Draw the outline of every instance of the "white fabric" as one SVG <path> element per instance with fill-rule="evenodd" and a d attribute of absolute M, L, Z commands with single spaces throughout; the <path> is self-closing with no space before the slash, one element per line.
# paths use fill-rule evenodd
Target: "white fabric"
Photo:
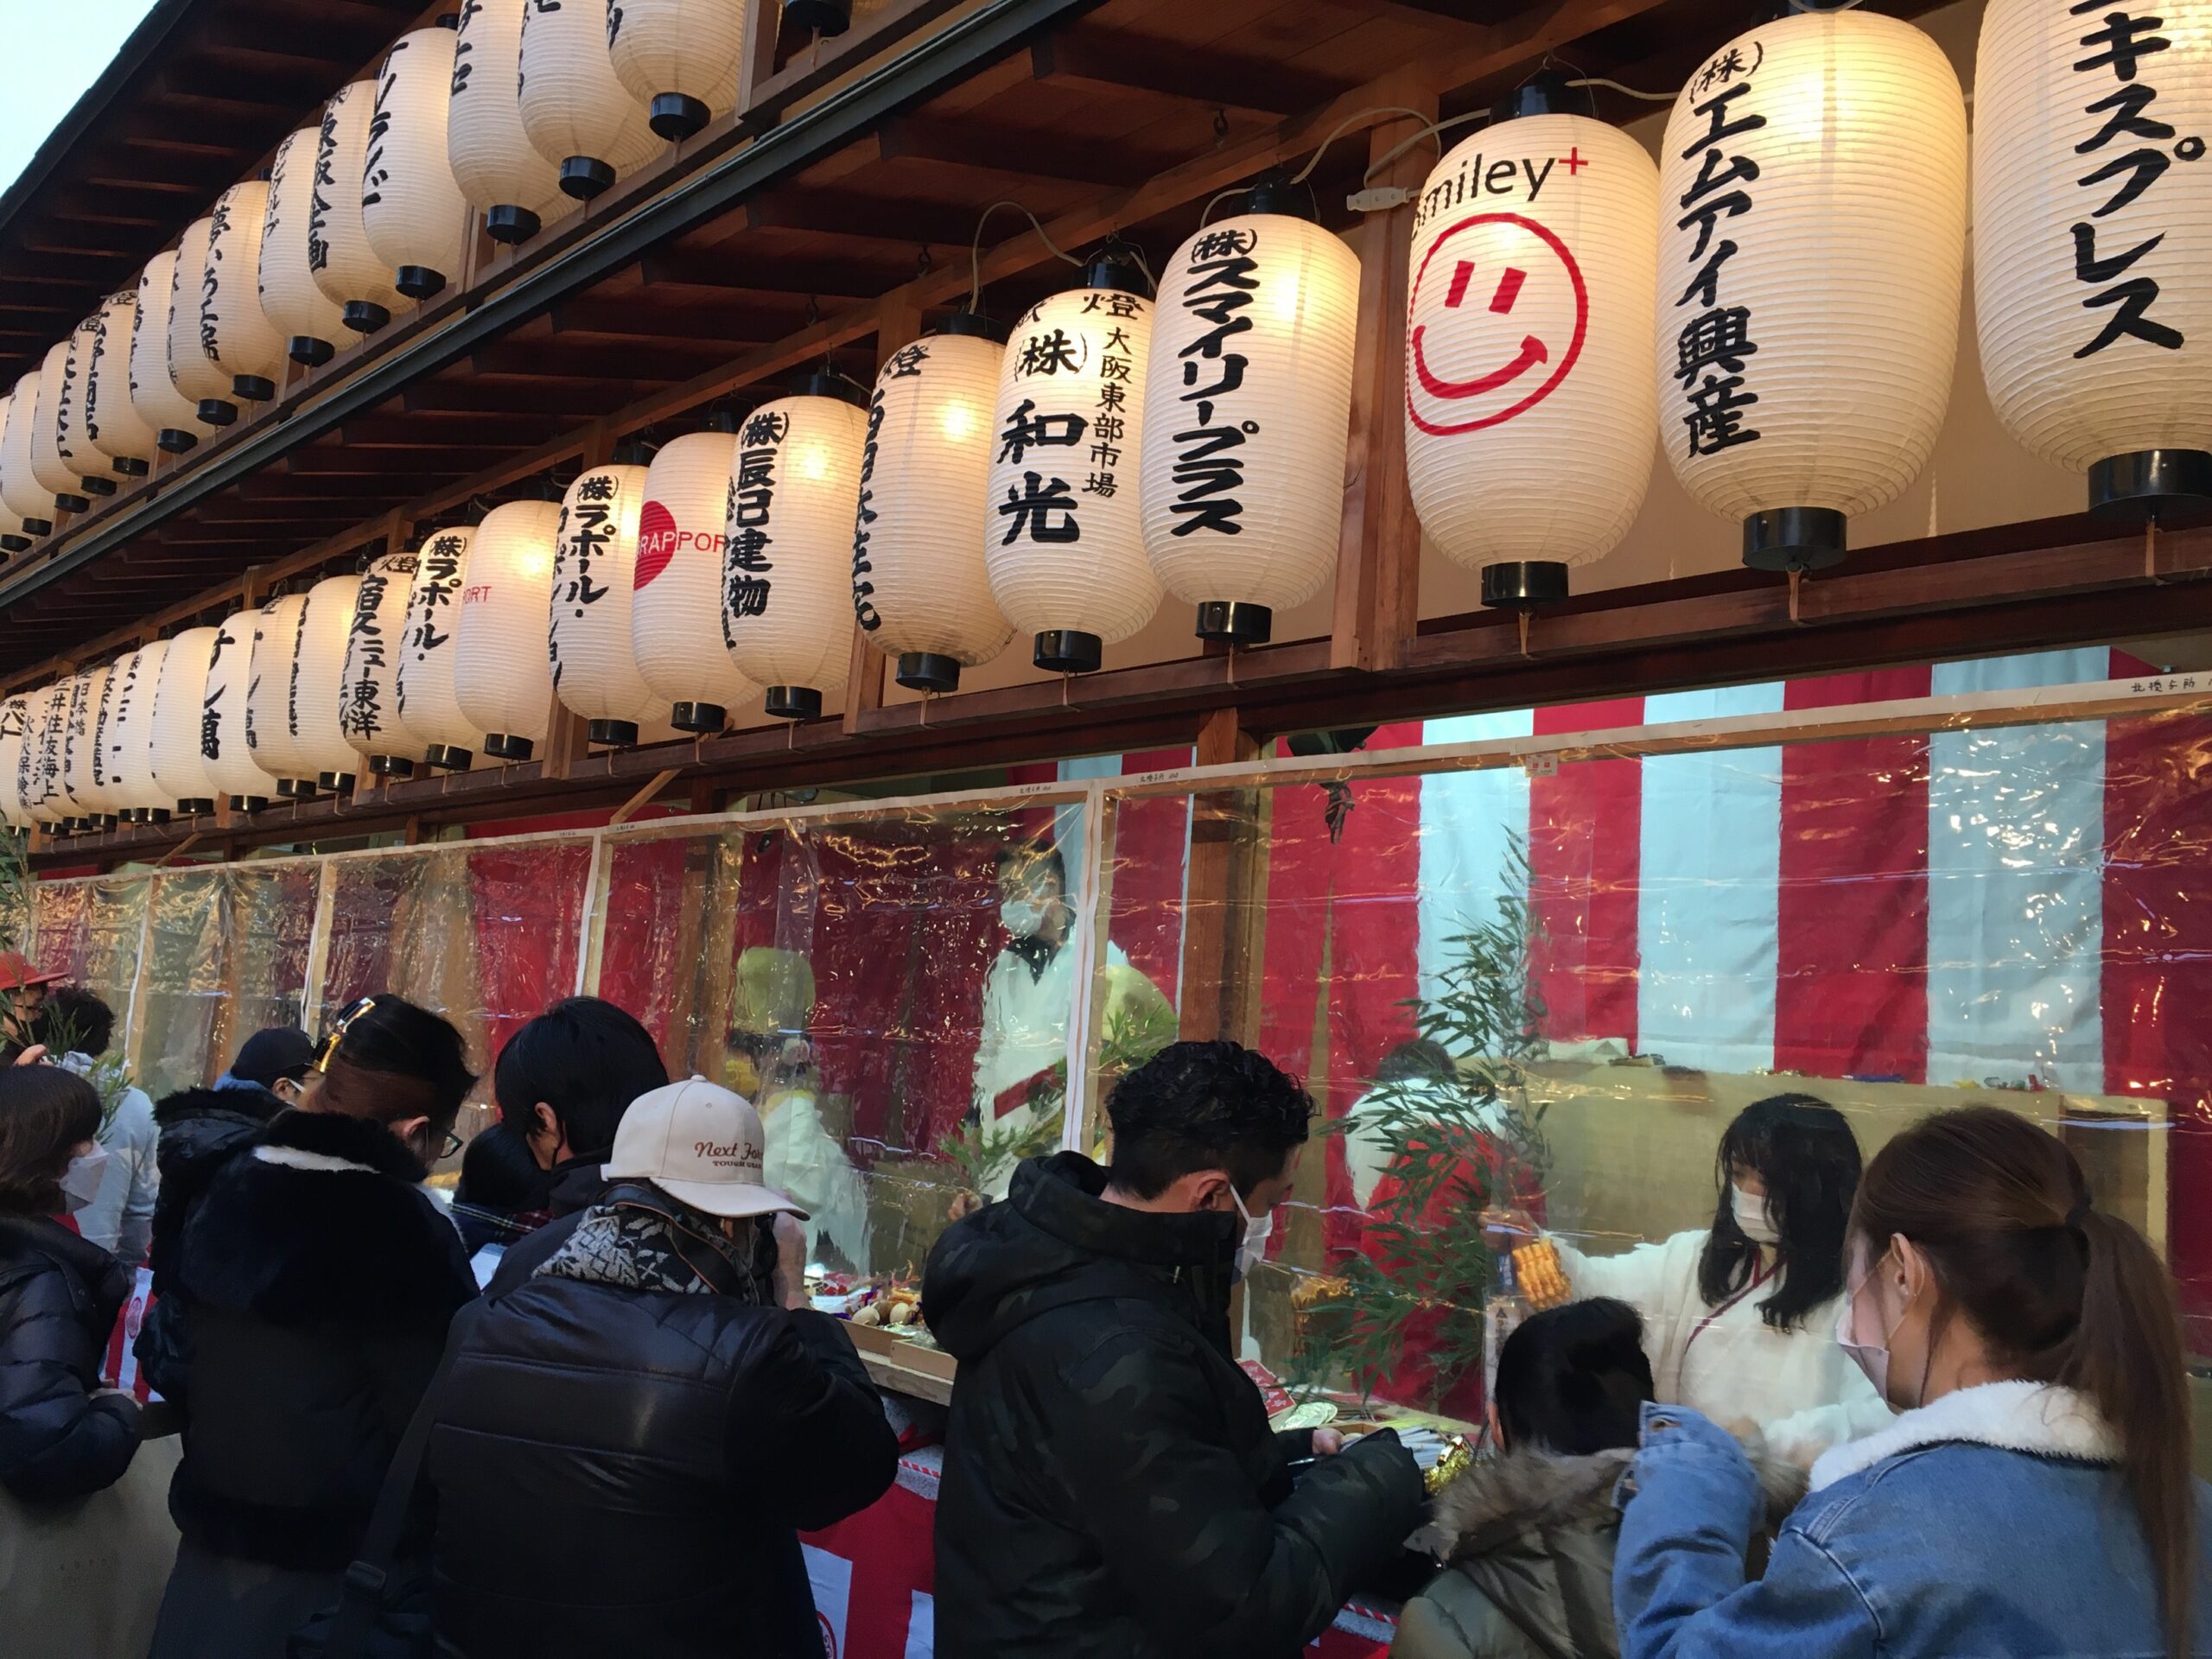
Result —
<path fill-rule="evenodd" d="M 74 1215 L 79 1234 L 133 1267 L 144 1260 L 160 1180 L 156 1154 L 159 1130 L 154 1120 L 152 1101 L 142 1089 L 126 1087 L 113 1116 L 99 1139 L 108 1154 L 95 1197 Z M 90 1057 L 72 1052 L 59 1063 L 81 1077 L 88 1074 L 93 1063 Z"/>
<path fill-rule="evenodd" d="M 827 1239 L 854 1269 L 866 1271 L 869 1268 L 868 1198 L 860 1175 L 839 1142 L 827 1131 L 812 1090 L 795 1088 L 766 1095 L 761 1109 L 766 1143 L 764 1166 L 766 1185 L 788 1196 L 804 1211 L 808 1260 L 816 1260 L 821 1242 Z"/>
<path fill-rule="evenodd" d="M 1421 779 L 1419 985 L 1421 996 L 1433 999 L 1441 995 L 1443 971 L 1460 956 L 1451 942 L 1473 927 L 1496 921 L 1514 842 L 1525 843 L 1529 823 L 1529 780 L 1519 766 L 1433 774 Z M 1423 727 L 1423 743 L 1438 744 L 1499 741 L 1533 734 L 1533 710 L 1518 710 L 1430 721 Z"/>
<path fill-rule="evenodd" d="M 1635 1306 L 1645 1323 L 1645 1349 L 1652 1363 L 1656 1395 L 1662 1402 L 1687 1404 L 1726 1427 L 1745 1421 L 1757 1424 L 1777 1454 L 1803 1465 L 1830 1447 L 1891 1424 L 1894 1416 L 1833 1338 L 1840 1295 L 1808 1311 L 1801 1326 L 1781 1332 L 1765 1325 L 1758 1307 L 1781 1282 L 1777 1277 L 1717 1312 L 1706 1306 L 1697 1287 L 1698 1268 L 1708 1234 L 1700 1229 L 1605 1258 L 1588 1256 L 1561 1238 L 1552 1238 L 1577 1297 L 1611 1296 Z"/>
<path fill-rule="evenodd" d="M 1433 1099 L 1437 1105 L 1434 1119 L 1458 1121 L 1465 1109 L 1463 1096 L 1449 1085 L 1432 1078 L 1417 1077 L 1373 1088 L 1352 1109 L 1344 1135 L 1345 1160 L 1357 1204 L 1363 1211 L 1370 1206 L 1376 1188 L 1392 1161 L 1388 1139 L 1363 1109 L 1385 1086 L 1394 1089 L 1402 1098 Z M 1503 1108 L 1494 1103 L 1479 1108 L 1475 1116 L 1478 1126 L 1494 1129 L 1503 1115 Z"/>
<path fill-rule="evenodd" d="M 1074 996 L 1076 952 L 1065 942 L 1034 976 L 1027 961 L 1009 949 L 1001 950 L 994 960 L 984 988 L 981 1035 L 976 1057 L 973 1097 L 981 1121 L 986 1128 L 1027 1128 L 1032 1117 L 1027 1107 L 1017 1107 L 1001 1118 L 994 1115 L 998 1095 L 1065 1058 L 1067 1024 Z M 1109 943 L 1107 967 L 1128 968 L 1126 952 Z"/>
<path fill-rule="evenodd" d="M 253 1156 L 258 1160 L 273 1165 L 312 1173 L 339 1173 L 352 1172 L 374 1174 L 378 1173 L 372 1166 L 329 1154 L 298 1147 L 263 1145 L 253 1148 Z"/>
<path fill-rule="evenodd" d="M 1965 1442 L 2044 1456 L 2101 1463 L 2117 1462 L 2124 1453 L 2120 1440 L 2089 1398 L 2070 1389 L 2024 1381 L 2005 1381 L 1955 1390 L 1927 1406 L 1895 1417 L 1887 1427 L 1825 1452 L 1812 1468 L 1809 1488 L 1815 1492 L 1903 1452 L 1939 1444 Z"/>

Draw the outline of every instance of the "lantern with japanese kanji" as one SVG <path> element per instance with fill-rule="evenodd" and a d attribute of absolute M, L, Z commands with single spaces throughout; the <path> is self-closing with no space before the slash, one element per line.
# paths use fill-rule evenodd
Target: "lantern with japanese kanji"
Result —
<path fill-rule="evenodd" d="M 72 810 L 60 794 L 63 736 L 66 728 L 68 694 L 66 683 L 57 683 L 29 694 L 26 707 L 23 747 L 18 757 L 18 804 L 24 816 L 36 825 L 58 825 Z"/>
<path fill-rule="evenodd" d="M 1745 563 L 1773 570 L 1820 569 L 1845 556 L 1847 520 L 1895 499 L 1926 464 L 1943 421 L 1954 366 L 1965 251 L 1967 131 L 1962 92 L 1942 50 L 1917 28 L 1868 10 L 1798 13 L 1755 28 L 1702 63 L 1677 99 L 1662 141 L 1656 368 L 1661 443 L 1685 490 L 1708 510 L 1743 522 Z"/>
<path fill-rule="evenodd" d="M 218 370 L 229 378 L 229 391 L 243 401 L 266 401 L 274 397 L 286 358 L 287 341 L 266 316 L 261 297 L 261 266 L 270 191 L 267 181 L 254 179 L 235 185 L 223 194 L 213 208 L 199 313 L 203 348 Z"/>
<path fill-rule="evenodd" d="M 246 740 L 257 765 L 275 779 L 277 795 L 289 799 L 306 799 L 315 793 L 315 763 L 295 734 L 292 707 L 305 594 L 282 594 L 264 603 L 256 617 L 247 703 Z"/>
<path fill-rule="evenodd" d="M 1990 0 L 1980 23 L 1973 142 L 1974 276 L 1980 357 L 1990 399 L 2006 429 L 2040 460 L 2088 475 L 2090 511 L 2140 523 L 2212 505 L 2212 0 L 2171 0 L 2152 8 L 2085 8 L 2018 0 Z"/>
<path fill-rule="evenodd" d="M 156 694 L 172 642 L 156 639 L 119 660 L 113 667 L 106 701 L 106 716 L 101 726 L 107 797 L 121 817 L 137 823 L 163 823 L 170 817 L 170 804 L 155 779 L 152 765 Z"/>
<path fill-rule="evenodd" d="M 353 790 L 358 759 L 343 728 L 346 657 L 364 576 L 348 574 L 324 578 L 308 589 L 302 613 L 289 715 L 292 739 L 302 758 L 312 766 L 316 788 L 345 795 Z"/>
<path fill-rule="evenodd" d="M 758 692 L 734 665 L 722 642 L 721 607 L 727 509 L 737 439 L 735 417 L 719 412 L 710 416 L 709 429 L 678 436 L 662 447 L 648 467 L 634 569 L 631 631 L 634 660 L 643 680 L 670 705 L 668 721 L 680 731 L 708 734 L 722 729 L 729 709 L 750 702 Z"/>
<path fill-rule="evenodd" d="M 971 312 L 951 315 L 937 331 L 894 351 L 880 369 L 868 411 L 851 566 L 855 613 L 872 647 L 895 658 L 898 682 L 912 689 L 940 693 L 957 690 L 962 668 L 989 661 L 1005 647 L 1013 629 L 992 597 L 984 555 L 994 412 L 1005 337 L 1004 327 Z"/>
<path fill-rule="evenodd" d="M 209 672 L 218 628 L 200 627 L 181 631 L 170 640 L 155 691 L 150 744 L 150 772 L 156 791 L 176 813 L 193 815 L 213 811 L 217 790 L 201 749 Z"/>
<path fill-rule="evenodd" d="M 1174 251 L 1161 276 L 1148 368 L 1141 469 L 1144 537 L 1152 567 L 1170 593 L 1197 607 L 1196 634 L 1244 645 L 1265 643 L 1272 635 L 1274 612 L 1308 601 L 1332 579 L 1339 536 L 1353 371 L 1359 262 L 1343 241 L 1318 225 L 1312 196 L 1303 187 L 1270 181 L 1252 191 L 1240 213 L 1204 226 Z"/>
<path fill-rule="evenodd" d="M 455 57 L 455 29 L 449 26 L 412 30 L 394 41 L 378 73 L 360 186 L 363 223 L 370 247 L 393 275 L 393 285 L 400 294 L 419 302 L 435 296 L 460 272 L 471 236 L 473 213 L 448 160 L 448 115 Z"/>
<path fill-rule="evenodd" d="M 371 246 L 364 217 L 363 186 L 379 81 L 365 79 L 344 86 L 326 105 L 315 157 L 315 187 L 308 207 L 308 261 L 311 276 L 324 295 L 340 305 L 341 326 L 358 334 L 373 333 L 390 323 L 391 308 L 401 297 L 392 270 Z"/>
<path fill-rule="evenodd" d="M 994 597 L 1014 627 L 1032 635 L 1035 666 L 1052 672 L 1090 673 L 1102 665 L 1103 645 L 1128 639 L 1151 620 L 1162 592 L 1146 552 L 1137 480 L 1152 309 L 1139 268 L 1109 252 L 1092 263 L 1083 284 L 1039 302 L 1014 326 L 1001 364 L 991 439 L 993 452 L 984 536 L 986 568 Z"/>
<path fill-rule="evenodd" d="M 558 165 L 538 153 L 524 128 L 516 87 L 526 0 L 473 0 L 460 16 L 448 118 L 448 155 L 455 181 L 467 198 L 483 212 L 486 232 L 496 242 L 517 244 L 537 234 L 546 216 L 557 217 L 572 204 L 561 189 Z"/>
<path fill-rule="evenodd" d="M 69 688 L 68 714 L 64 734 L 64 767 L 70 791 L 81 810 L 79 829 L 103 829 L 112 826 L 116 811 L 100 776 L 99 741 L 102 701 L 111 676 L 111 667 L 103 666 L 71 676 L 66 683 Z"/>
<path fill-rule="evenodd" d="M 143 423 L 156 431 L 158 448 L 164 453 L 184 454 L 216 428 L 200 417 L 196 398 L 184 395 L 173 382 L 168 367 L 172 315 L 177 298 L 175 276 L 180 253 L 169 249 L 148 262 L 140 276 L 129 346 L 129 383 L 130 401 Z"/>
<path fill-rule="evenodd" d="M 423 744 L 424 764 L 437 770 L 467 771 L 483 744 L 483 734 L 461 711 L 454 685 L 459 616 L 474 532 L 472 527 L 454 527 L 428 535 L 418 554 L 407 608 L 397 679 L 397 709 L 401 724 Z"/>
<path fill-rule="evenodd" d="M 130 354 L 138 298 L 134 287 L 109 296 L 96 315 L 85 371 L 83 429 L 90 444 L 110 461 L 111 470 L 124 477 L 147 474 L 158 447 L 156 432 L 145 421 L 132 401 L 130 381 Z"/>
<path fill-rule="evenodd" d="M 54 405 L 54 451 L 66 472 L 77 480 L 85 495 L 110 496 L 118 489 L 105 454 L 92 445 L 85 428 L 86 387 L 99 329 L 99 315 L 97 311 L 81 321 L 67 338 L 59 394 Z"/>
<path fill-rule="evenodd" d="M 62 454 L 61 434 L 65 407 L 69 399 L 67 369 L 69 354 L 69 340 L 56 341 L 46 353 L 33 386 L 31 403 L 34 416 L 29 437 L 29 454 L 32 475 L 41 486 L 52 493 L 56 507 L 80 514 L 90 508 L 80 475 Z"/>
<path fill-rule="evenodd" d="M 209 334 L 203 325 L 203 310 L 209 298 L 209 251 L 215 223 L 213 214 L 194 220 L 181 237 L 171 275 L 171 299 L 167 318 L 167 365 L 170 380 L 181 397 L 194 400 L 200 422 L 210 428 L 226 426 L 236 421 L 238 411 L 231 377 L 217 364 Z"/>
<path fill-rule="evenodd" d="M 457 702 L 470 726 L 486 734 L 481 747 L 487 754 L 508 761 L 526 760 L 546 735 L 552 697 L 547 629 L 548 605 L 561 506 L 551 500 L 519 500 L 493 507 L 475 530 L 460 609 L 454 674 Z"/>
<path fill-rule="evenodd" d="M 649 125 L 647 110 L 626 92 L 610 63 L 607 41 L 607 13 L 601 6 L 568 5 L 545 8 L 532 4 L 524 14 L 518 52 L 518 105 L 524 132 L 539 154 L 557 165 L 562 190 L 579 200 L 589 200 L 610 188 L 617 179 L 659 151 L 660 142 Z"/>
<path fill-rule="evenodd" d="M 622 0 L 607 14 L 607 52 L 615 74 L 632 96 L 647 105 L 652 130 L 671 143 L 690 137 L 735 107 L 743 60 L 746 0 Z"/>
<path fill-rule="evenodd" d="M 60 833 L 76 833 L 86 829 L 90 809 L 75 796 L 67 763 L 73 715 L 82 709 L 83 688 L 78 677 L 66 677 L 51 688 L 41 728 L 39 769 L 45 821 L 58 825 Z"/>
<path fill-rule="evenodd" d="M 29 829 L 34 822 L 25 806 L 22 792 L 27 732 L 32 694 L 19 693 L 0 701 L 0 819 L 14 829 Z"/>
<path fill-rule="evenodd" d="M 313 367 L 332 359 L 342 325 L 342 307 L 317 284 L 311 230 L 321 133 L 320 126 L 301 129 L 288 136 L 276 149 L 268 182 L 258 274 L 259 296 L 266 321 L 285 339 L 287 353 L 293 361 Z"/>
<path fill-rule="evenodd" d="M 398 719 L 397 681 L 413 582 L 419 565 L 419 543 L 374 559 L 360 579 L 343 661 L 339 723 L 343 740 L 356 754 L 365 759 L 371 773 L 380 778 L 412 776 L 416 763 L 425 759 L 426 747 Z"/>
<path fill-rule="evenodd" d="M 587 721 L 587 738 L 594 744 L 627 746 L 641 741 L 642 729 L 662 735 L 669 704 L 654 692 L 638 671 L 631 635 L 639 529 L 648 474 L 640 446 L 626 442 L 612 464 L 588 468 L 569 486 L 562 503 L 550 590 L 549 652 L 552 684 L 564 706 Z"/>
<path fill-rule="evenodd" d="M 4 427 L 0 427 L 0 494 L 30 537 L 50 534 L 57 505 L 54 492 L 41 484 L 31 467 L 31 443 L 37 416 L 37 397 L 41 371 L 30 370 L 18 378 L 6 404 Z"/>
<path fill-rule="evenodd" d="M 246 607 L 231 614 L 219 624 L 211 649 L 207 696 L 201 728 L 201 755 L 211 781 L 236 810 L 251 812 L 264 808 L 276 787 L 276 780 L 257 764 L 247 737 L 248 702 L 252 677 L 252 658 L 259 615 L 257 607 Z"/>

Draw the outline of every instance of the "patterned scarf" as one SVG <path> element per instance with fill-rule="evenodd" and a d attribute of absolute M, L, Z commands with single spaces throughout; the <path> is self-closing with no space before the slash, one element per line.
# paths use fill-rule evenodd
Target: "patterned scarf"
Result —
<path fill-rule="evenodd" d="M 692 1294 L 722 1294 L 755 1304 L 764 1300 L 734 1246 L 711 1226 L 681 1224 L 672 1203 L 668 1211 L 644 1207 L 632 1201 L 600 1204 L 587 1211 L 569 1239 L 537 1268 L 534 1276 L 562 1278 L 624 1289 Z"/>

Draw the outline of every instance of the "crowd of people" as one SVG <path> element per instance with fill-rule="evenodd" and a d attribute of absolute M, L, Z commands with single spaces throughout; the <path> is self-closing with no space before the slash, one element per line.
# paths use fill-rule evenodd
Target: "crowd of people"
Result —
<path fill-rule="evenodd" d="M 1810 1096 L 1779 1096 L 1743 1114 L 1723 1142 L 1713 1225 L 1608 1259 L 1554 1237 L 1575 1298 L 1521 1323 L 1497 1353 L 1483 1454 L 1432 1497 L 1414 1454 L 1392 1429 L 1275 1431 L 1232 1335 L 1232 1287 L 1260 1259 L 1316 1126 L 1306 1091 L 1263 1056 L 1230 1042 L 1175 1042 L 1115 1086 L 1104 1162 L 1070 1151 L 1031 1160 L 938 1238 L 922 1277 L 926 1326 L 958 1363 L 936 1522 L 935 1650 L 952 1659 L 1298 1654 L 1354 1593 L 1402 1575 L 1414 1545 L 1434 1558 L 1403 1607 L 1393 1651 L 1406 1659 L 1691 1659 L 1691 1656 L 2174 1656 L 2212 1650 L 2212 1516 L 2190 1467 L 2190 1415 L 2174 1286 L 2139 1234 L 2099 1207 L 2066 1146 L 2018 1115 L 1980 1105 L 1936 1114 L 1889 1140 L 1864 1166 L 1847 1122 Z M 563 1001 L 517 1031 L 491 1068 L 498 1122 L 461 1150 L 454 1127 L 477 1078 L 455 1028 L 397 995 L 364 996 L 323 1030 L 257 1033 L 214 1084 L 149 1102 L 100 1071 L 112 1021 L 95 998 L 0 956 L 0 1025 L 17 1063 L 0 1071 L 0 1620 L 10 1656 L 92 1659 L 547 1659 L 607 1653 L 813 1659 L 824 1650 L 798 1535 L 864 1510 L 894 1478 L 899 1440 L 844 1324 L 810 1305 L 806 1207 L 767 1179 L 767 1138 L 753 1101 L 704 1077 L 674 1078 L 636 1019 L 596 998 Z M 72 1624 L 37 1550 L 74 1548 L 162 1443 L 173 1558 L 121 1562 Z M 155 1292 L 135 1350 L 158 1408 L 100 1381 L 141 1252 Z M 1486 1218 L 1513 1238 L 1549 1234 L 1510 1209 Z M 427 1178 L 459 1152 L 461 1180 L 448 1201 Z"/>

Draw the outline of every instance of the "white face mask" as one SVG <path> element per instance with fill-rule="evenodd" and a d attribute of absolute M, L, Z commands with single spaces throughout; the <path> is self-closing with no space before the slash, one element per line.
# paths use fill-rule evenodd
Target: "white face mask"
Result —
<path fill-rule="evenodd" d="M 1780 1243 L 1781 1235 L 1771 1217 L 1767 1199 L 1763 1196 L 1750 1195 L 1740 1185 L 1732 1186 L 1733 1216 L 1738 1229 L 1750 1239 L 1763 1246 L 1772 1247 Z"/>
<path fill-rule="evenodd" d="M 1890 1355 L 1886 1344 L 1864 1344 L 1855 1340 L 1854 1315 L 1857 1299 L 1856 1291 L 1847 1294 L 1839 1314 L 1835 1333 L 1838 1344 L 1864 1374 L 1878 1398 L 1888 1403 L 1887 1386 Z"/>
<path fill-rule="evenodd" d="M 1230 1189 L 1232 1198 L 1244 1224 L 1244 1234 L 1237 1248 L 1234 1275 L 1238 1281 L 1246 1276 L 1263 1256 L 1265 1247 L 1272 1234 L 1273 1211 L 1265 1209 L 1256 1217 L 1250 1214 L 1232 1185 Z"/>
<path fill-rule="evenodd" d="M 60 1184 L 67 1210 L 73 1213 L 92 1202 L 97 1196 L 109 1154 L 105 1149 L 96 1146 L 91 1153 L 72 1157 Z"/>
<path fill-rule="evenodd" d="M 1000 911 L 1001 921 L 1010 935 L 1016 938 L 1031 938 L 1039 934 L 1046 924 L 1046 912 L 1045 906 L 1034 899 L 1016 898 L 1003 900 Z"/>

